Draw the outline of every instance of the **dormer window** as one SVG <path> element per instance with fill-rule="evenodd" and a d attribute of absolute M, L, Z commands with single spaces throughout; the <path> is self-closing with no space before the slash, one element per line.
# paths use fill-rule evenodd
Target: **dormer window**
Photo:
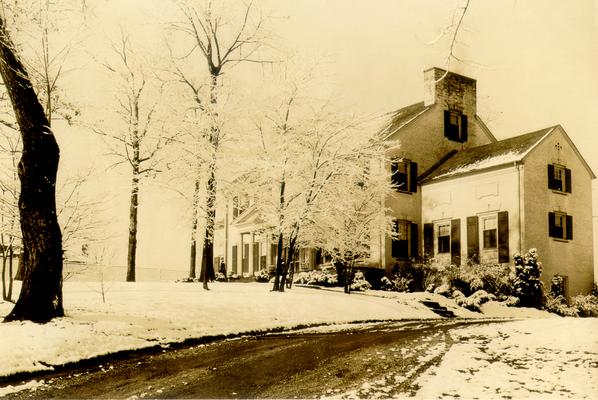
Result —
<path fill-rule="evenodd" d="M 463 143 L 467 141 L 467 116 L 458 111 L 452 110 L 444 110 L 444 133 L 445 137 L 452 141 Z"/>
<path fill-rule="evenodd" d="M 548 188 L 553 190 L 567 193 L 571 193 L 571 170 L 564 167 L 564 166 L 556 164 L 548 164 Z"/>

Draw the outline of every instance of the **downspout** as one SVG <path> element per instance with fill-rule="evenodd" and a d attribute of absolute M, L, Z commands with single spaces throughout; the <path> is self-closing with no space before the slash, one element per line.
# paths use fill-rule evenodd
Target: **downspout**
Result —
<path fill-rule="evenodd" d="M 515 167 L 517 168 L 518 176 L 518 185 L 517 190 L 518 188 L 518 207 L 519 211 L 518 213 L 519 241 L 519 253 L 523 252 L 523 238 L 524 234 L 522 220 L 523 220 L 522 201 L 522 190 L 521 169 L 522 165 L 517 162 L 514 162 Z"/>
<path fill-rule="evenodd" d="M 225 206 L 225 219 L 224 223 L 225 227 L 224 250 L 224 260 L 227 276 L 228 274 L 228 270 L 229 266 L 228 259 L 228 254 L 229 248 L 228 244 L 229 228 L 228 219 L 229 215 L 228 210 L 228 202 Z"/>

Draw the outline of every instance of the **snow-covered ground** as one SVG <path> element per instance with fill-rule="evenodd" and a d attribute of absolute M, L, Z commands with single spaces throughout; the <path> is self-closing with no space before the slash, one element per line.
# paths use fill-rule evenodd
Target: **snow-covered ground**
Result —
<path fill-rule="evenodd" d="M 586 319 L 560 318 L 547 320 L 528 320 L 495 325 L 474 326 L 461 329 L 452 335 L 456 342 L 444 356 L 440 365 L 431 368 L 419 378 L 418 384 L 422 387 L 416 396 L 423 399 L 453 398 L 504 399 L 514 398 L 551 399 L 555 398 L 598 399 L 598 319 Z"/>
<path fill-rule="evenodd" d="M 270 292 L 270 285 L 255 283 L 212 283 L 210 292 L 202 290 L 200 284 L 152 282 L 140 283 L 104 282 L 104 303 L 101 282 L 67 282 L 64 287 L 64 301 L 66 316 L 43 325 L 26 322 L 0 323 L 0 351 L 4 361 L 0 366 L 0 376 L 26 371 L 47 370 L 61 364 L 127 349 L 139 348 L 211 335 L 221 335 L 320 324 L 343 324 L 354 321 L 415 319 L 434 319 L 439 317 L 419 302 L 422 298 L 437 301 L 463 318 L 496 317 L 533 317 L 524 321 L 489 326 L 463 328 L 454 338 L 455 343 L 445 355 L 441 364 L 420 376 L 420 398 L 452 397 L 457 393 L 464 397 L 538 397 L 546 390 L 573 397 L 587 396 L 598 399 L 595 369 L 598 365 L 598 319 L 564 319 L 536 310 L 509 308 L 492 303 L 483 306 L 484 315 L 456 307 L 452 301 L 440 296 L 426 293 L 411 294 L 376 292 L 346 295 L 339 291 L 296 287 L 283 293 Z M 2 301 L 0 305 L 0 316 L 6 315 L 13 305 Z"/>

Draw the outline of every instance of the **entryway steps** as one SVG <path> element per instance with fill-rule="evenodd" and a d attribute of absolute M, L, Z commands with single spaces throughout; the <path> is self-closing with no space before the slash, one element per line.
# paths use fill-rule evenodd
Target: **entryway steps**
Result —
<path fill-rule="evenodd" d="M 446 318 L 452 318 L 456 317 L 456 315 L 445 307 L 440 305 L 438 302 L 427 300 L 422 300 L 421 303 L 430 309 L 430 310 L 439 315 Z"/>

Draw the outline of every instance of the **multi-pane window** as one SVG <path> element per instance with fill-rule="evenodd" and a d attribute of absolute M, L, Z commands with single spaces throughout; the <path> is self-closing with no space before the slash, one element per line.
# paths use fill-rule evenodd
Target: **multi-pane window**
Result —
<path fill-rule="evenodd" d="M 396 233 L 396 237 L 392 241 L 392 257 L 398 258 L 402 259 L 409 258 L 409 232 L 410 222 L 402 220 L 396 220 L 394 224 L 394 228 Z"/>
<path fill-rule="evenodd" d="M 467 116 L 458 111 L 454 110 L 445 110 L 445 115 L 444 119 L 445 125 L 444 132 L 445 130 L 445 136 L 450 140 L 462 143 L 467 140 Z"/>
<path fill-rule="evenodd" d="M 397 191 L 409 191 L 409 185 L 408 162 L 396 161 L 398 162 L 393 162 L 392 171 L 392 182 Z"/>
<path fill-rule="evenodd" d="M 438 226 L 437 238 L 438 244 L 438 253 L 450 253 L 450 236 L 451 228 L 450 224 L 443 224 Z"/>
<path fill-rule="evenodd" d="M 571 170 L 564 167 L 564 166 L 556 164 L 548 164 L 548 187 L 553 190 L 562 192 L 571 193 Z"/>
<path fill-rule="evenodd" d="M 497 220 L 495 215 L 491 217 L 487 217 L 482 219 L 483 231 L 483 249 L 490 249 L 497 248 Z"/>
<path fill-rule="evenodd" d="M 572 216 L 566 214 L 562 212 L 549 212 L 549 236 L 557 239 L 572 240 L 573 232 L 573 223 Z"/>
<path fill-rule="evenodd" d="M 392 171 L 391 180 L 395 190 L 401 192 L 417 192 L 417 163 L 406 160 L 402 160 L 400 161 L 393 161 L 391 165 L 391 173 Z"/>

